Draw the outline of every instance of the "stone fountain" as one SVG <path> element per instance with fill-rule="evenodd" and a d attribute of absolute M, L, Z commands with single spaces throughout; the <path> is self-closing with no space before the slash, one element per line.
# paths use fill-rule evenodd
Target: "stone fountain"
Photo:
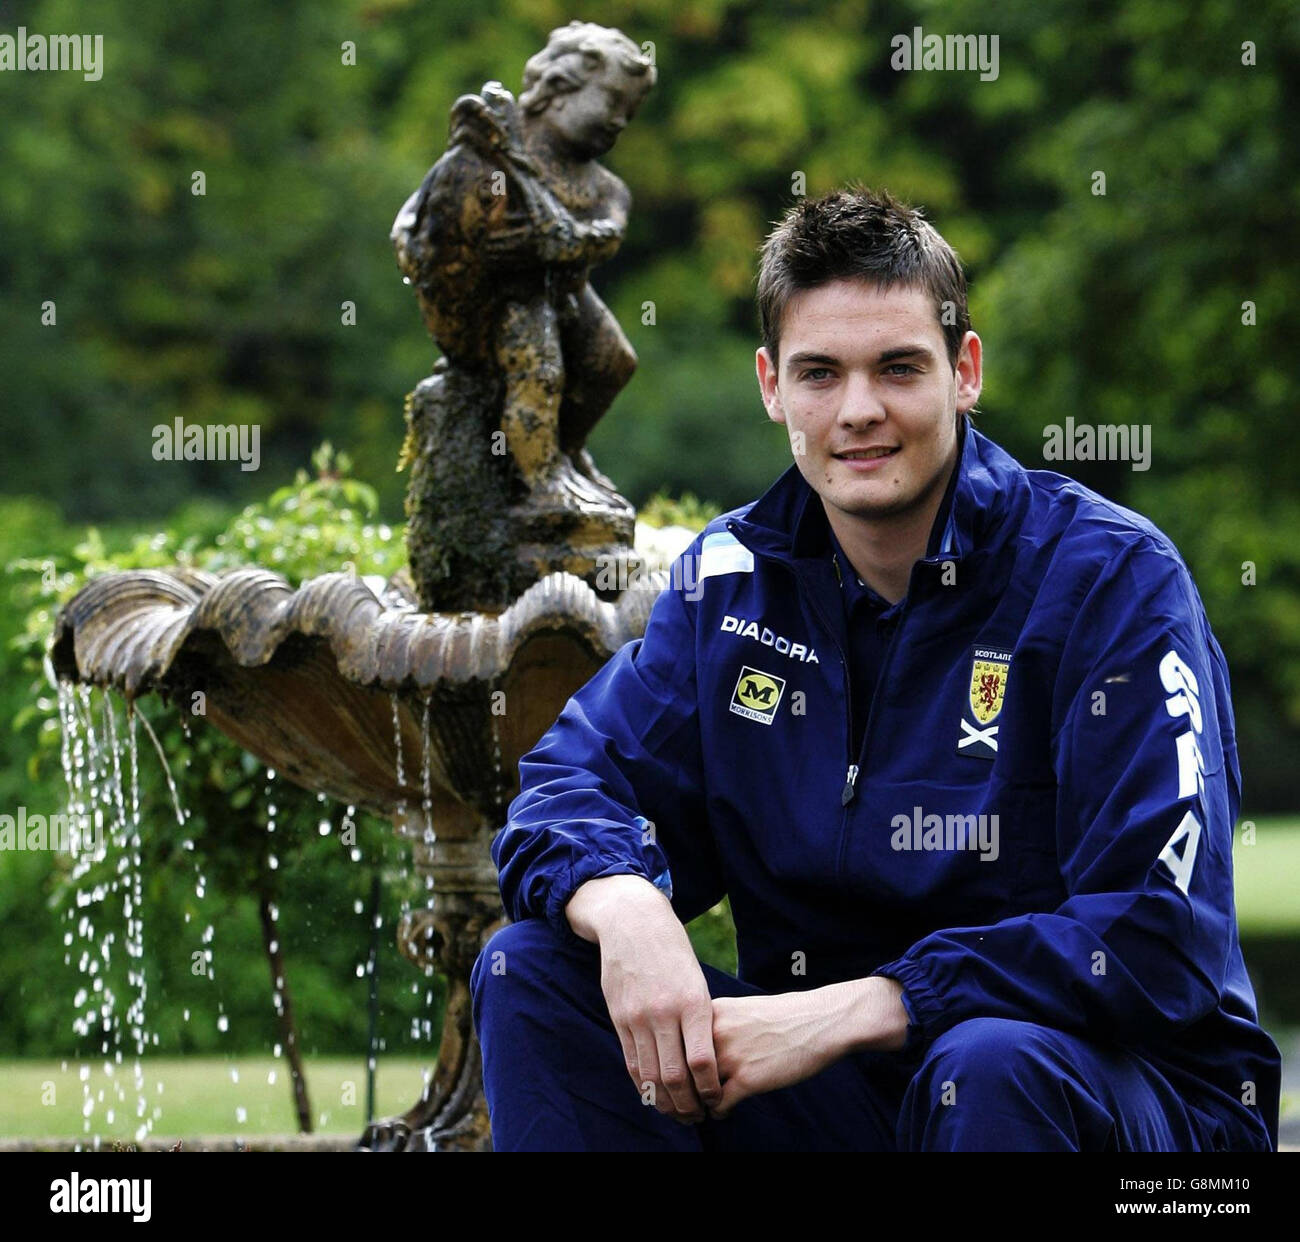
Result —
<path fill-rule="evenodd" d="M 518 787 L 518 765 L 573 693 L 622 645 L 640 635 L 667 574 L 650 572 L 633 547 L 635 511 L 591 460 L 584 441 L 636 368 L 635 352 L 588 280 L 591 268 L 615 253 L 625 233 L 630 199 L 626 185 L 599 164 L 656 80 L 653 63 L 617 30 L 576 21 L 552 32 L 545 47 L 527 62 L 518 100 L 497 81 L 454 102 L 447 148 L 400 211 L 391 232 L 399 265 L 442 356 L 406 401 L 408 572 L 380 585 L 344 572 L 293 585 L 255 566 L 217 576 L 186 570 L 115 573 L 93 580 L 70 601 L 58 619 L 51 655 L 59 678 L 189 704 L 202 691 L 208 721 L 292 782 L 386 816 L 412 845 L 415 866 L 432 890 L 431 902 L 405 918 L 397 933 L 403 954 L 446 975 L 449 997 L 436 1071 L 423 1095 L 405 1114 L 369 1126 L 359 1145 L 370 1150 L 483 1150 L 491 1146 L 468 990 L 469 972 L 483 942 L 504 918 L 488 845 Z"/>

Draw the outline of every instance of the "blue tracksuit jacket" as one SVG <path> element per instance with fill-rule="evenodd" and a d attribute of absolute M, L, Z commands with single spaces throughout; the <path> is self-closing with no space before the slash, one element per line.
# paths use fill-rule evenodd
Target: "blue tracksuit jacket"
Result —
<path fill-rule="evenodd" d="M 729 894 L 737 931 L 740 978 L 776 993 L 881 973 L 903 983 L 911 1048 L 974 1016 L 1028 1020 L 1135 1048 L 1200 1106 L 1276 1141 L 1280 1055 L 1258 1020 L 1235 929 L 1231 847 L 1241 790 L 1227 669 L 1188 571 L 1170 541 L 1146 520 L 1056 473 L 1027 470 L 968 423 L 938 552 L 916 563 L 868 704 L 852 696 L 850 646 L 823 505 L 793 465 L 758 500 L 711 521 L 677 562 L 641 639 L 626 644 L 572 699 L 520 767 L 521 791 L 492 847 L 510 917 L 542 917 L 572 937 L 563 908 L 579 885 L 595 877 L 631 872 L 660 886 L 685 922 Z"/>

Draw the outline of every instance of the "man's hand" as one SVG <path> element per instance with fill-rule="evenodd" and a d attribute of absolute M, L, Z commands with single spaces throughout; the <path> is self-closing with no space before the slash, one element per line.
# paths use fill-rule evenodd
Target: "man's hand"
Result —
<path fill-rule="evenodd" d="M 721 997 L 713 1000 L 713 1042 L 723 1086 L 723 1100 L 710 1114 L 717 1119 L 724 1119 L 743 1098 L 802 1082 L 851 1052 L 870 1050 L 898 1050 L 905 1042 L 908 1017 L 901 1001 L 902 986 L 890 978 L 872 977 L 823 987 L 812 991 L 748 997 Z"/>
<path fill-rule="evenodd" d="M 685 930 L 665 896 L 642 877 L 623 875 L 590 880 L 573 893 L 565 912 L 576 934 L 599 944 L 602 964 L 601 986 L 624 1053 L 626 1067 L 637 1089 L 659 1111 L 683 1123 L 697 1123 L 723 1098 L 713 1044 L 713 1007 L 706 982 Z"/>

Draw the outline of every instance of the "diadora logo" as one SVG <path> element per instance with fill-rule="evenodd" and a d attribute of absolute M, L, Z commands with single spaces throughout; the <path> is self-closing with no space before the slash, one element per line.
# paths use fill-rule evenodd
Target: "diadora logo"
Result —
<path fill-rule="evenodd" d="M 751 638 L 787 657 L 806 663 L 820 663 L 815 650 L 799 642 L 794 642 L 786 636 L 777 634 L 767 626 L 761 626 L 755 621 L 729 614 L 724 616 L 720 625 L 720 631 L 726 633 L 734 633 L 739 636 Z"/>
<path fill-rule="evenodd" d="M 989 759 L 995 758 L 998 751 L 998 726 L 995 722 L 1003 707 L 1012 653 L 1004 650 L 976 646 L 973 651 L 967 703 L 972 719 L 961 718 L 961 735 L 957 744 L 958 753 Z"/>
<path fill-rule="evenodd" d="M 730 703 L 730 710 L 748 719 L 770 724 L 774 718 L 786 684 L 785 680 L 748 666 L 742 666 Z"/>

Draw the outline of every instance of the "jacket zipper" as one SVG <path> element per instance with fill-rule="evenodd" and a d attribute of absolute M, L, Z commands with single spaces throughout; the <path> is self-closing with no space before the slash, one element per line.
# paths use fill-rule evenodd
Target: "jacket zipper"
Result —
<path fill-rule="evenodd" d="M 848 729 L 846 748 L 848 758 L 852 761 L 853 723 L 853 702 L 851 674 L 846 652 L 841 647 L 840 652 L 846 698 Z M 846 807 L 853 798 L 859 769 L 859 764 L 850 762 L 847 769 L 845 783 L 841 791 L 841 806 Z M 838 558 L 832 554 L 832 562 L 841 591 L 843 591 L 843 580 Z M 824 616 L 818 616 L 825 628 L 829 629 Z M 808 592 L 809 599 L 816 601 L 813 592 Z M 815 601 L 812 605 L 816 611 Z"/>
<path fill-rule="evenodd" d="M 853 761 L 853 704 L 850 669 L 847 655 L 817 602 L 815 593 L 803 582 L 805 592 L 813 611 L 839 653 L 846 707 L 846 719 L 847 729 L 845 743 L 845 752 L 848 758 L 848 763 L 845 780 L 840 792 L 841 807 L 847 808 L 854 796 L 859 767 Z M 795 575 L 802 583 L 802 576 L 795 570 Z M 839 572 L 837 564 L 837 577 Z"/>
<path fill-rule="evenodd" d="M 864 765 L 866 756 L 869 752 L 880 689 L 885 682 L 895 651 L 899 634 L 903 629 L 912 594 L 909 589 L 885 652 L 873 691 L 868 713 L 861 750 L 858 757 L 858 763 L 850 767 L 850 780 L 846 786 L 842 800 L 845 810 L 842 820 L 837 851 L 835 873 L 838 878 L 843 874 L 848 835 L 848 805 L 856 794 L 856 781 L 860 765 Z"/>
<path fill-rule="evenodd" d="M 761 552 L 757 554 L 776 560 L 787 568 L 803 584 L 813 612 L 839 653 L 846 704 L 847 732 L 845 749 L 849 759 L 844 785 L 841 790 L 840 799 L 843 810 L 836 856 L 836 876 L 842 875 L 847 845 L 848 808 L 856 796 L 856 783 L 870 746 L 876 714 L 875 710 L 881 687 L 884 683 L 895 653 L 898 637 L 904 625 L 912 596 L 910 586 L 893 633 L 890 638 L 872 696 L 857 762 L 853 762 L 852 738 L 853 706 L 851 679 L 847 655 L 817 602 L 815 591 L 809 590 L 794 565 L 769 553 Z M 831 556 L 838 581 L 842 590 L 843 582 L 837 557 Z M 725 525 L 732 534 L 736 535 L 733 522 L 729 519 Z M 919 563 L 925 563 L 935 558 L 924 557 Z M 741 540 L 742 546 L 750 547 Z"/>
<path fill-rule="evenodd" d="M 842 814 L 836 856 L 835 875 L 842 875 L 847 844 L 849 807 L 856 796 L 856 782 L 870 745 L 876 705 L 881 686 L 885 681 L 911 601 L 911 590 L 907 594 L 894 631 L 890 638 L 872 696 L 861 749 L 857 757 L 858 762 L 853 762 L 853 702 L 850 670 L 846 652 L 839 642 L 818 603 L 816 593 L 809 588 L 794 565 L 765 553 L 759 553 L 784 564 L 802 585 L 813 612 L 839 653 L 845 698 L 847 729 L 845 749 L 849 762 L 840 795 Z M 841 589 L 842 577 L 837 558 L 831 557 Z M 727 529 L 735 534 L 732 523 L 728 520 Z"/>

